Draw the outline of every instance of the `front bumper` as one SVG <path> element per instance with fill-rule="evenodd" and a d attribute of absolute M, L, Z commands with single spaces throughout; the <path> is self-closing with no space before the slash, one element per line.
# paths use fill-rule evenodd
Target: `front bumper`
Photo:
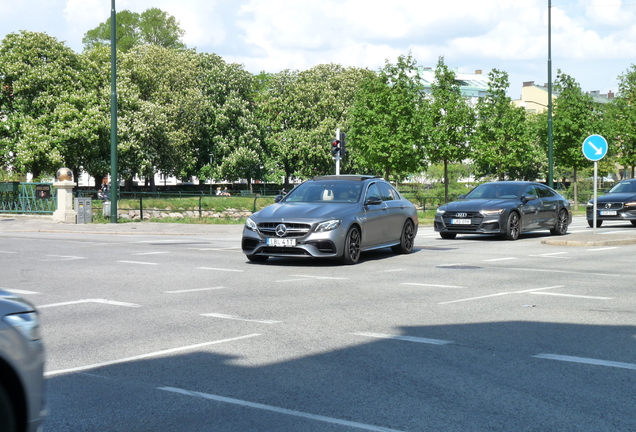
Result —
<path fill-rule="evenodd" d="M 294 237 L 295 245 L 291 246 L 277 246 L 268 244 L 268 239 L 278 237 L 266 235 L 259 231 L 253 231 L 244 227 L 241 245 L 243 253 L 247 255 L 254 255 L 284 257 L 325 258 L 330 258 L 342 256 L 343 250 L 344 240 L 346 236 L 346 232 L 341 226 L 334 230 L 320 233 L 311 232 L 301 237 Z"/>
<path fill-rule="evenodd" d="M 632 207 L 622 207 L 622 206 L 618 208 L 614 207 L 608 209 L 604 208 L 597 208 L 597 220 L 609 221 L 614 220 L 618 221 L 625 220 L 636 220 L 636 208 Z M 588 206 L 586 210 L 586 217 L 589 222 L 593 220 L 593 206 Z"/>
<path fill-rule="evenodd" d="M 438 232 L 472 234 L 500 234 L 505 232 L 505 224 L 502 220 L 502 215 L 485 216 L 478 212 L 468 212 L 467 215 L 460 218 L 455 213 L 447 212 L 442 215 L 436 214 L 434 221 L 434 230 Z M 462 224 L 452 223 L 458 220 L 466 220 L 470 219 L 470 224 Z"/>

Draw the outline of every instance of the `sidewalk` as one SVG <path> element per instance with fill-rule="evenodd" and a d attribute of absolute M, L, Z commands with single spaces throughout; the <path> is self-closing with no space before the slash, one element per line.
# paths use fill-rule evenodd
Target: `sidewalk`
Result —
<path fill-rule="evenodd" d="M 240 238 L 243 228 L 243 224 L 188 224 L 172 223 L 138 222 L 95 224 L 67 224 L 53 221 L 52 216 L 0 214 L 0 233 L 40 232 L 57 233 L 99 234 L 138 235 L 234 235 Z"/>
<path fill-rule="evenodd" d="M 243 228 L 243 224 L 186 224 L 172 223 L 138 222 L 95 224 L 67 224 L 53 221 L 51 216 L 0 214 L 0 233 L 41 232 L 58 233 L 141 235 L 235 235 L 240 238 Z M 590 232 L 568 234 L 564 236 L 549 236 L 541 240 L 542 244 L 561 246 L 610 246 L 636 244 L 636 227 L 634 232 L 603 234 L 603 229 L 598 227 L 596 236 L 590 228 Z"/>

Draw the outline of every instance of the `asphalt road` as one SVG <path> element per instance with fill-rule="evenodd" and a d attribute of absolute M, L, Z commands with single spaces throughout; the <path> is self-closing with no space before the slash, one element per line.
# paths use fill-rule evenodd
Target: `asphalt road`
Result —
<path fill-rule="evenodd" d="M 47 362 L 49 417 L 45 423 L 45 431 L 470 431 L 635 431 L 636 427 L 636 296 L 634 290 L 636 245 L 574 247 L 542 244 L 550 233 L 526 234 L 514 242 L 478 236 L 459 236 L 454 240 L 443 240 L 429 228 L 421 228 L 412 255 L 393 255 L 389 249 L 365 254 L 357 266 L 345 266 L 329 261 L 271 259 L 265 264 L 249 263 L 240 250 L 240 226 L 192 235 L 141 233 L 124 235 L 104 233 L 0 231 L 0 287 L 22 294 L 36 304 L 42 313 Z M 598 235 L 635 232 L 630 224 L 608 224 L 598 229 Z M 576 218 L 569 231 L 591 232 L 582 218 Z"/>

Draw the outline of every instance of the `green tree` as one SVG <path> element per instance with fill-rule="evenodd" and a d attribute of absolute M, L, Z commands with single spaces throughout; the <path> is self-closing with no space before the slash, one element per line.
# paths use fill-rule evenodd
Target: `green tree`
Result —
<path fill-rule="evenodd" d="M 508 73 L 494 69 L 489 74 L 489 85 L 488 94 L 477 102 L 478 122 L 471 144 L 473 162 L 478 176 L 495 176 L 498 180 L 511 179 L 534 179 L 539 175 L 543 153 L 541 148 L 532 140 L 524 108 L 513 106 L 511 98 L 506 95 L 509 84 Z"/>
<path fill-rule="evenodd" d="M 470 148 L 469 143 L 476 121 L 474 111 L 467 101 L 461 94 L 459 86 L 455 78 L 455 73 L 445 65 L 444 58 L 440 56 L 435 72 L 435 81 L 431 87 L 431 107 L 428 111 L 427 124 L 427 141 L 426 145 L 428 158 L 433 163 L 443 163 L 444 167 L 445 195 L 445 201 L 448 201 L 448 163 L 463 163 L 470 155 Z"/>
<path fill-rule="evenodd" d="M 118 49 L 125 53 L 137 45 L 152 44 L 167 48 L 186 48 L 181 39 L 186 32 L 180 26 L 176 18 L 157 8 L 150 8 L 140 14 L 124 10 L 117 13 L 116 18 L 117 27 L 116 32 L 116 40 Z M 111 17 L 87 32 L 82 40 L 86 50 L 97 46 L 110 45 L 111 33 Z"/>
<path fill-rule="evenodd" d="M 582 144 L 588 136 L 599 132 L 600 125 L 599 108 L 590 95 L 583 92 L 577 82 L 570 76 L 558 70 L 555 86 L 555 91 L 558 95 L 555 101 L 553 115 L 553 145 L 555 161 L 564 168 L 571 168 L 573 172 L 574 198 L 574 209 L 578 211 L 578 171 L 590 166 L 591 162 L 585 158 L 582 152 Z"/>
<path fill-rule="evenodd" d="M 423 139 L 425 111 L 428 107 L 428 102 L 424 97 L 423 86 L 417 72 L 416 60 L 409 54 L 405 56 L 399 56 L 396 64 L 392 64 L 387 61 L 377 75 L 368 75 L 361 85 L 351 112 L 348 146 L 354 151 L 358 164 L 369 171 L 381 174 L 389 181 L 392 176 L 397 182 L 410 174 L 422 171 L 424 167 Z"/>
<path fill-rule="evenodd" d="M 608 137 L 612 144 L 616 149 L 618 163 L 622 165 L 625 169 L 629 168 L 630 177 L 634 178 L 636 175 L 635 168 L 636 170 L 636 65 L 632 64 L 630 68 L 623 74 L 619 76 L 619 86 L 617 97 L 610 103 L 606 119 L 611 125 L 608 133 Z"/>
<path fill-rule="evenodd" d="M 291 176 L 306 178 L 321 174 L 334 172 L 334 163 L 331 157 L 329 142 L 334 136 L 336 128 L 345 129 L 347 115 L 362 77 L 369 72 L 363 69 L 347 68 L 333 64 L 320 65 L 303 72 L 285 70 L 261 81 L 261 90 L 258 95 L 259 114 L 266 137 L 266 142 L 273 165 L 284 173 L 286 186 Z"/>
<path fill-rule="evenodd" d="M 263 175 L 267 151 L 264 142 L 263 133 L 255 114 L 256 107 L 254 102 L 256 79 L 240 65 L 227 63 L 215 54 L 198 54 L 200 69 L 199 80 L 204 99 L 199 122 L 201 139 L 196 146 L 196 168 L 200 177 L 215 178 L 233 181 L 246 178 L 251 189 L 251 179 L 260 179 Z M 212 159 L 212 165 L 209 165 L 208 159 Z"/>
<path fill-rule="evenodd" d="M 169 49 L 154 45 L 146 45 L 134 49 L 122 56 L 119 72 L 118 89 L 119 101 L 118 106 L 119 156 L 121 172 L 126 172 L 129 180 L 137 173 L 154 182 L 154 174 L 158 172 L 183 178 L 193 171 L 195 162 L 195 147 L 199 140 L 200 111 L 205 102 L 200 88 L 199 75 L 199 63 L 195 52 Z"/>
<path fill-rule="evenodd" d="M 0 45 L 0 78 L 2 91 L 0 95 L 0 110 L 6 118 L 0 131 L 0 153 L 11 156 L 5 163 L 9 163 L 22 172 L 31 172 L 36 179 L 43 172 L 53 173 L 63 166 L 71 168 L 77 174 L 90 158 L 90 149 L 105 130 L 106 120 L 101 113 L 94 78 L 95 72 L 87 62 L 62 43 L 45 34 L 24 31 L 7 35 Z"/>

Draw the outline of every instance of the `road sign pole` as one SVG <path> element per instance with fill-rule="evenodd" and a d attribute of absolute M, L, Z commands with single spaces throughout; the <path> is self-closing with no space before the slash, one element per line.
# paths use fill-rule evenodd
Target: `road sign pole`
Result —
<path fill-rule="evenodd" d="M 594 180 L 593 178 L 594 183 L 593 192 L 594 196 L 593 201 L 593 234 L 596 235 L 597 223 L 597 174 L 598 162 L 594 160 Z"/>

